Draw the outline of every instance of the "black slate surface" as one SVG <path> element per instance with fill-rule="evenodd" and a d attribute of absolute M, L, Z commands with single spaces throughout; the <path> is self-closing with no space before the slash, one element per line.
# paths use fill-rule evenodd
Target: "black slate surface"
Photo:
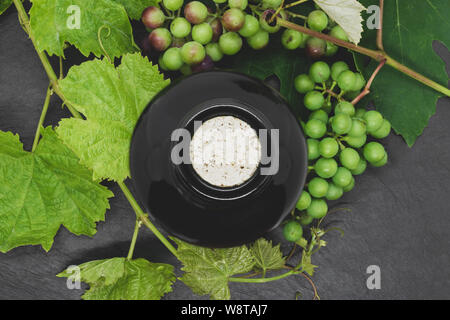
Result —
<path fill-rule="evenodd" d="M 380 169 L 370 169 L 358 179 L 355 190 L 345 195 L 339 207 L 348 208 L 352 211 L 330 215 L 329 223 L 346 231 L 344 237 L 332 232 L 326 237 L 330 244 L 314 256 L 314 263 L 320 266 L 313 279 L 322 299 L 450 299 L 450 206 L 449 202 L 450 190 L 450 99 L 439 99 L 436 115 L 431 118 L 429 126 L 411 150 L 399 136 L 391 135 L 385 142 L 390 158 L 389 165 Z M 126 255 L 134 225 L 134 213 L 125 198 L 114 184 L 109 184 L 116 196 L 113 200 L 105 222 L 98 224 L 98 232 L 93 238 L 75 236 L 62 227 L 56 237 L 52 250 L 48 254 L 38 246 L 17 248 L 6 254 L 0 254 L 0 299 L 79 299 L 83 291 L 66 289 L 66 280 L 54 276 L 67 266 L 91 260 Z M 14 11 L 10 10 L 0 18 L 0 129 L 20 134 L 26 148 L 30 149 L 41 110 L 48 81 L 32 45 L 19 25 Z M 266 284 L 231 284 L 232 299 L 293 299 L 298 290 L 306 300 L 313 296 L 311 288 L 303 277 L 291 278 Z M 134 257 L 143 257 L 152 261 L 179 264 L 149 231 L 144 230 L 140 233 Z M 369 290 L 366 286 L 366 267 L 377 264 L 381 269 L 381 290 Z M 45 125 L 56 124 L 60 118 L 68 116 L 57 97 L 53 97 Z M 166 299 L 199 299 L 185 285 L 178 281 Z M 438 53 L 448 64 L 450 55 L 445 46 L 434 44 Z M 279 229 L 268 236 L 278 242 L 283 240 Z M 78 61 L 76 57 L 72 59 L 69 54 L 69 63 Z M 285 242 L 282 249 L 289 250 Z"/>

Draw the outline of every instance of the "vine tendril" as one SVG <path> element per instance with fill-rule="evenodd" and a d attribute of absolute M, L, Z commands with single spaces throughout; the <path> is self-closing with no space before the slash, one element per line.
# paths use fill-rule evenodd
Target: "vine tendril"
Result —
<path fill-rule="evenodd" d="M 102 33 L 103 29 L 107 29 L 108 33 L 106 34 L 105 38 L 108 38 L 109 37 L 111 33 L 111 29 L 110 27 L 106 25 L 102 25 L 98 30 L 98 34 L 97 35 L 98 37 L 98 41 L 101 48 L 103 52 L 105 57 L 107 58 L 110 63 L 112 63 L 112 61 L 106 50 L 103 45 L 103 43 L 101 37 L 101 31 Z"/>

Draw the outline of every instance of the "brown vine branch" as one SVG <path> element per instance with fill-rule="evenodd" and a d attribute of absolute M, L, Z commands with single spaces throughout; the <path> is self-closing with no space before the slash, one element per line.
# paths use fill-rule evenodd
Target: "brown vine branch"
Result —
<path fill-rule="evenodd" d="M 355 105 L 365 96 L 370 93 L 370 88 L 374 79 L 386 62 L 386 60 L 382 60 L 372 74 L 367 83 L 364 89 L 351 103 L 354 105 Z"/>
<path fill-rule="evenodd" d="M 380 0 L 379 5 L 380 9 L 379 14 L 379 27 L 377 31 L 377 38 L 376 43 L 379 50 L 384 51 L 383 42 L 383 24 L 384 6 L 384 0 Z"/>

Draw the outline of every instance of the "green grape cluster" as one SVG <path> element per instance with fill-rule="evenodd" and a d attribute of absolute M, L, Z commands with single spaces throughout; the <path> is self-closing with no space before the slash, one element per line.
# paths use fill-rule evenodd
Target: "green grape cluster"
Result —
<path fill-rule="evenodd" d="M 166 71 L 179 71 L 186 73 L 210 69 L 225 56 L 237 54 L 246 43 L 251 49 L 260 50 L 267 46 L 269 42 L 269 35 L 277 32 L 281 29 L 274 16 L 285 19 L 291 19 L 298 16 L 287 10 L 279 10 L 284 3 L 280 0 L 256 0 L 256 4 L 250 6 L 247 0 L 213 0 L 215 4 L 214 8 L 209 8 L 203 3 L 199 1 L 191 1 L 184 4 L 184 0 L 162 0 L 159 4 L 145 9 L 142 15 L 142 21 L 150 33 L 144 44 L 144 50 L 158 54 L 158 62 L 161 68 Z M 297 31 L 286 29 L 281 36 L 282 45 L 289 50 L 304 48 L 314 58 L 334 55 L 338 49 L 336 45 L 317 38 L 312 38 Z M 326 32 L 340 39 L 347 40 L 347 36 L 341 28 L 333 23 L 322 10 L 314 10 L 308 16 L 305 23 L 309 28 L 321 32 Z"/>
<path fill-rule="evenodd" d="M 342 197 L 344 193 L 353 190 L 355 183 L 355 176 L 360 175 L 366 170 L 367 166 L 380 167 L 385 165 L 388 160 L 388 155 L 383 145 L 376 141 L 387 137 L 391 130 L 390 122 L 384 118 L 378 111 L 361 108 L 355 108 L 353 104 L 346 100 L 346 96 L 352 99 L 360 93 L 365 85 L 365 80 L 361 74 L 352 72 L 346 63 L 341 61 L 334 63 L 331 67 L 323 61 L 317 61 L 311 65 L 308 74 L 300 74 L 295 79 L 295 89 L 304 95 L 304 106 L 311 111 L 307 123 L 301 122 L 307 138 L 309 172 L 306 186 L 297 202 L 295 218 L 284 233 L 287 240 L 292 241 L 299 241 L 291 235 L 302 233 L 292 231 L 294 224 L 297 229 L 310 224 L 313 220 L 324 218 L 328 211 L 327 201 L 337 200 Z"/>

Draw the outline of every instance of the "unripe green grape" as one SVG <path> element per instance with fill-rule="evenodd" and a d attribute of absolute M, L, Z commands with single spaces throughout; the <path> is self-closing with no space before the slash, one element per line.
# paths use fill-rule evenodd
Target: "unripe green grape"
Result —
<path fill-rule="evenodd" d="M 303 34 L 295 30 L 289 29 L 287 29 L 283 31 L 283 33 L 281 39 L 282 44 L 286 49 L 290 50 L 294 50 L 298 48 L 302 42 L 303 36 Z"/>
<path fill-rule="evenodd" d="M 338 46 L 331 42 L 327 41 L 326 40 L 326 45 L 325 56 L 330 57 L 336 54 L 339 48 Z"/>
<path fill-rule="evenodd" d="M 180 72 L 184 75 L 188 75 L 192 74 L 192 70 L 190 65 L 185 64 L 180 68 Z"/>
<path fill-rule="evenodd" d="M 302 40 L 299 46 L 299 48 L 305 48 L 306 46 L 307 41 L 310 37 L 309 35 L 302 33 Z"/>
<path fill-rule="evenodd" d="M 154 29 L 158 28 L 163 25 L 164 21 L 165 21 L 166 17 L 161 9 L 155 6 L 150 6 L 143 11 L 141 19 L 143 23 L 147 28 Z"/>
<path fill-rule="evenodd" d="M 352 86 L 352 91 L 359 92 L 365 86 L 366 82 L 364 78 L 361 73 L 356 73 L 355 76 L 355 83 L 353 87 Z"/>
<path fill-rule="evenodd" d="M 371 134 L 374 138 L 381 139 L 382 139 L 388 136 L 391 130 L 391 125 L 389 121 L 385 119 L 383 119 L 383 122 L 379 129 L 378 129 L 375 131 L 371 132 Z"/>
<path fill-rule="evenodd" d="M 279 30 L 281 26 L 278 24 L 277 23 L 275 18 L 270 24 L 268 21 L 273 14 L 274 14 L 273 10 L 265 10 L 261 15 L 259 19 L 259 22 L 262 29 L 270 33 L 274 33 L 278 31 Z"/>
<path fill-rule="evenodd" d="M 259 22 L 257 18 L 251 15 L 247 14 L 246 16 L 245 14 L 245 20 L 243 25 L 241 29 L 239 30 L 239 34 L 244 37 L 250 37 L 257 33 L 259 29 Z"/>
<path fill-rule="evenodd" d="M 316 119 L 312 119 L 307 122 L 305 128 L 305 132 L 309 137 L 317 139 L 322 137 L 326 132 L 326 125 L 321 121 Z"/>
<path fill-rule="evenodd" d="M 326 124 L 328 121 L 328 115 L 324 110 L 320 109 L 318 110 L 316 110 L 311 113 L 308 119 L 310 120 L 313 119 L 317 119 L 322 121 Z"/>
<path fill-rule="evenodd" d="M 338 168 L 337 162 L 334 159 L 330 158 L 320 158 L 314 165 L 314 169 L 317 175 L 322 178 L 326 179 L 330 178 L 334 176 Z"/>
<path fill-rule="evenodd" d="M 307 210 L 307 214 L 312 217 L 316 219 L 320 219 L 324 217 L 327 213 L 328 211 L 328 207 L 326 201 L 322 199 L 312 199 L 311 203 Z"/>
<path fill-rule="evenodd" d="M 356 118 L 363 119 L 364 115 L 366 112 L 367 111 L 363 108 L 357 108 L 355 112 L 355 113 L 354 117 Z"/>
<path fill-rule="evenodd" d="M 343 187 L 343 191 L 345 192 L 349 192 L 350 191 L 354 188 L 355 184 L 355 180 L 352 176 L 352 179 L 350 183 L 350 184 L 345 187 Z"/>
<path fill-rule="evenodd" d="M 157 28 L 152 31 L 149 36 L 149 40 L 152 47 L 154 49 L 161 52 L 166 50 L 170 45 L 172 41 L 172 36 L 170 32 L 165 28 Z"/>
<path fill-rule="evenodd" d="M 309 56 L 314 59 L 317 59 L 323 57 L 326 51 L 326 42 L 325 40 L 313 37 L 309 37 L 306 42 L 306 51 Z"/>
<path fill-rule="evenodd" d="M 349 70 L 348 64 L 342 61 L 339 61 L 334 63 L 333 64 L 331 67 L 331 76 L 334 81 L 337 81 L 339 75 L 344 71 Z"/>
<path fill-rule="evenodd" d="M 208 15 L 208 10 L 206 6 L 202 3 L 198 1 L 192 1 L 188 3 L 187 3 L 184 9 L 184 15 L 187 20 L 193 24 L 197 24 L 201 23 L 205 21 Z"/>
<path fill-rule="evenodd" d="M 319 151 L 322 157 L 327 158 L 331 158 L 335 156 L 338 152 L 339 150 L 339 146 L 337 142 L 334 138 L 329 137 L 325 137 L 327 138 L 322 139 L 319 144 Z"/>
<path fill-rule="evenodd" d="M 364 134 L 360 136 L 350 136 L 348 135 L 343 138 L 344 141 L 350 146 L 354 148 L 361 148 L 365 144 L 367 139 L 367 135 L 365 134 Z"/>
<path fill-rule="evenodd" d="M 247 38 L 247 42 L 251 48 L 255 50 L 259 50 L 265 48 L 269 42 L 269 34 L 268 32 L 261 29 L 259 29 L 255 34 Z"/>
<path fill-rule="evenodd" d="M 313 90 L 315 85 L 314 81 L 306 74 L 299 74 L 294 80 L 294 85 L 296 90 L 300 93 L 304 94 Z"/>
<path fill-rule="evenodd" d="M 379 112 L 374 110 L 369 110 L 371 111 L 367 111 L 364 115 L 363 118 L 366 122 L 367 133 L 371 133 L 376 131 L 382 126 L 383 122 L 383 117 Z"/>
<path fill-rule="evenodd" d="M 354 73 L 353 72 L 349 70 L 344 70 L 346 71 L 341 72 L 337 79 L 337 83 L 341 90 L 344 91 L 350 91 L 352 90 L 354 86 L 356 81 L 356 77 Z"/>
<path fill-rule="evenodd" d="M 309 27 L 313 30 L 320 32 L 326 28 L 328 24 L 328 16 L 321 10 L 314 10 L 308 15 L 307 22 Z"/>
<path fill-rule="evenodd" d="M 348 114 L 344 113 L 338 113 L 337 115 L 336 113 L 332 120 L 331 125 L 334 132 L 340 135 L 348 133 L 351 129 L 352 125 L 352 120 L 350 116 Z"/>
<path fill-rule="evenodd" d="M 301 239 L 303 234 L 302 226 L 298 222 L 294 221 L 289 221 L 283 228 L 283 234 L 286 240 L 288 241 L 295 242 Z"/>
<path fill-rule="evenodd" d="M 309 75 L 311 79 L 317 83 L 321 83 L 326 81 L 329 79 L 330 75 L 331 72 L 329 67 L 328 64 L 322 61 L 317 61 L 312 64 L 309 70 Z"/>
<path fill-rule="evenodd" d="M 272 9 L 276 9 L 281 5 L 282 1 L 283 0 L 262 0 L 262 8 L 265 9 L 271 8 Z"/>
<path fill-rule="evenodd" d="M 332 180 L 335 185 L 343 188 L 350 184 L 352 179 L 352 175 L 351 171 L 344 167 L 339 167 L 337 170 L 336 174 L 333 176 Z"/>
<path fill-rule="evenodd" d="M 353 105 L 349 102 L 345 101 L 341 101 L 336 105 L 335 110 L 335 114 L 340 113 L 345 113 L 352 117 L 355 113 L 355 109 Z"/>
<path fill-rule="evenodd" d="M 345 167 L 350 170 L 356 169 L 359 163 L 360 157 L 357 151 L 354 149 L 348 147 L 341 151 L 339 156 L 341 164 Z"/>
<path fill-rule="evenodd" d="M 359 175 L 363 173 L 366 169 L 367 168 L 367 164 L 366 160 L 365 160 L 361 158 L 359 163 L 356 169 L 351 170 L 351 173 L 354 175 Z"/>
<path fill-rule="evenodd" d="M 386 153 L 384 148 L 380 143 L 376 142 L 370 142 L 364 146 L 363 153 L 364 157 L 368 162 L 372 164 L 377 162 L 383 159 L 383 158 Z"/>
<path fill-rule="evenodd" d="M 181 57 L 184 63 L 191 65 L 199 63 L 203 61 L 205 57 L 206 54 L 205 49 L 201 44 L 195 41 L 190 41 L 183 45 L 180 52 L 181 53 Z"/>
<path fill-rule="evenodd" d="M 245 22 L 245 15 L 243 11 L 239 9 L 235 8 L 231 8 L 227 10 L 226 10 L 223 15 L 221 21 L 224 28 L 229 31 L 236 32 L 240 30 L 243 26 Z"/>
<path fill-rule="evenodd" d="M 342 187 L 338 186 L 333 183 L 329 183 L 329 186 L 328 191 L 326 195 L 326 199 L 329 200 L 337 200 L 342 197 L 342 196 L 344 192 Z"/>
<path fill-rule="evenodd" d="M 223 54 L 218 43 L 208 43 L 210 44 L 206 45 L 206 54 L 215 62 L 219 61 L 223 58 Z"/>
<path fill-rule="evenodd" d="M 374 163 L 371 163 L 371 165 L 375 167 L 379 167 L 383 166 L 387 163 L 388 159 L 388 156 L 386 152 L 385 154 L 381 160 Z"/>
<path fill-rule="evenodd" d="M 163 3 L 164 7 L 168 9 L 168 10 L 175 11 L 181 8 L 184 2 L 183 0 L 163 0 Z"/>
<path fill-rule="evenodd" d="M 230 8 L 237 8 L 241 10 L 243 10 L 247 8 L 248 2 L 247 0 L 228 0 L 228 4 Z"/>
<path fill-rule="evenodd" d="M 242 39 L 237 33 L 233 32 L 228 32 L 224 34 L 219 38 L 219 45 L 222 52 L 227 55 L 233 55 L 240 51 L 242 47 Z"/>
<path fill-rule="evenodd" d="M 329 34 L 331 36 L 344 41 L 348 41 L 348 37 L 344 30 L 338 25 L 335 25 L 331 30 Z"/>
<path fill-rule="evenodd" d="M 311 196 L 315 197 L 316 198 L 320 198 L 324 197 L 327 193 L 328 189 L 328 182 L 322 178 L 316 177 L 312 179 L 311 179 L 308 184 L 308 190 Z"/>
<path fill-rule="evenodd" d="M 158 60 L 158 64 L 160 69 L 164 71 L 169 71 L 165 64 L 164 65 L 163 56 L 161 55 Z"/>
<path fill-rule="evenodd" d="M 309 138 L 308 140 L 307 138 L 308 157 L 308 159 L 309 161 L 314 160 L 320 157 L 319 146 L 319 142 L 318 140 Z"/>
<path fill-rule="evenodd" d="M 296 204 L 296 208 L 301 211 L 307 209 L 309 206 L 311 202 L 311 198 L 310 194 L 306 191 L 302 191 L 301 195 Z"/>
<path fill-rule="evenodd" d="M 356 118 L 352 119 L 352 126 L 349 132 L 348 133 L 349 136 L 357 137 L 365 135 L 366 131 L 366 127 L 364 122 L 358 119 L 354 119 Z"/>
<path fill-rule="evenodd" d="M 304 97 L 304 103 L 305 107 L 312 111 L 317 110 L 321 108 L 325 101 L 325 99 L 321 93 L 317 91 L 309 91 Z"/>
<path fill-rule="evenodd" d="M 180 52 L 180 49 L 175 47 L 171 47 L 173 48 L 170 48 L 164 52 L 162 60 L 167 69 L 173 71 L 178 70 L 182 67 L 183 63 Z"/>
<path fill-rule="evenodd" d="M 306 226 L 312 223 L 312 222 L 314 218 L 306 214 L 304 214 L 299 217 L 299 222 L 302 226 Z"/>
<path fill-rule="evenodd" d="M 192 29 L 192 38 L 193 40 L 198 42 L 201 44 L 205 45 L 211 42 L 213 35 L 213 31 L 211 27 L 208 23 L 205 22 L 200 24 L 195 25 Z"/>

